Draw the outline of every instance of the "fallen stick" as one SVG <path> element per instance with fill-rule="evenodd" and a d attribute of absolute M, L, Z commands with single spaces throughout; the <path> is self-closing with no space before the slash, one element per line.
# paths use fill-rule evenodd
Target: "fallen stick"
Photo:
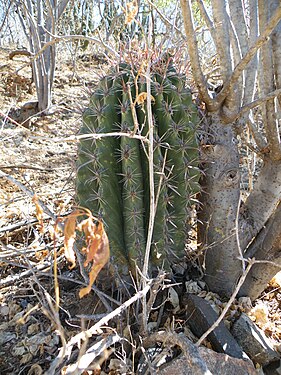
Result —
<path fill-rule="evenodd" d="M 87 339 L 91 337 L 95 334 L 98 333 L 101 328 L 102 327 L 108 324 L 111 319 L 119 315 L 124 311 L 131 305 L 138 300 L 143 298 L 148 293 L 151 288 L 152 280 L 150 280 L 146 286 L 142 290 L 138 292 L 132 297 L 117 308 L 108 314 L 95 324 L 89 329 L 85 331 L 81 332 L 70 339 L 68 343 L 67 343 L 61 348 L 59 353 L 52 363 L 49 369 L 45 373 L 45 375 L 54 375 L 56 368 L 63 362 L 63 358 L 70 355 L 74 345 L 78 345 L 87 338 Z"/>

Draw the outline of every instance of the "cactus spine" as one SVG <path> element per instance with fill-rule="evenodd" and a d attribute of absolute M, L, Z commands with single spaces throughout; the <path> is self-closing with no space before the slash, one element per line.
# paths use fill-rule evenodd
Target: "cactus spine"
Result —
<path fill-rule="evenodd" d="M 186 87 L 184 77 L 178 75 L 171 66 L 163 76 L 156 72 L 151 74 L 151 93 L 154 99 L 152 107 L 154 118 L 154 153 L 153 157 L 155 190 L 157 198 L 151 260 L 152 265 L 167 266 L 183 258 L 185 245 L 188 235 L 187 223 L 190 215 L 191 197 L 199 191 L 198 153 L 195 132 L 198 121 L 197 108 L 192 102 L 191 91 Z M 103 219 L 109 237 L 111 252 L 115 263 L 124 265 L 132 270 L 135 264 L 141 267 L 144 257 L 149 211 L 148 161 L 145 146 L 138 138 L 123 137 L 106 137 L 94 140 L 90 139 L 80 139 L 77 167 L 77 197 L 80 205 L 91 209 L 93 214 Z M 130 93 L 134 103 L 138 93 L 146 92 L 145 80 L 140 76 L 137 83 L 129 66 L 122 64 L 108 77 L 103 78 L 90 100 L 90 105 L 83 115 L 83 123 L 80 133 L 106 133 L 118 131 L 132 133 L 135 127 L 131 110 Z M 146 136 L 148 131 L 146 111 L 146 102 L 134 106 L 137 117 L 139 134 Z"/>

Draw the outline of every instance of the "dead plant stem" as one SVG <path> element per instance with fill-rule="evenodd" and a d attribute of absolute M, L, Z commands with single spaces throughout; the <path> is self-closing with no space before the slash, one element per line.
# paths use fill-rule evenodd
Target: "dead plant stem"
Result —
<path fill-rule="evenodd" d="M 146 80 L 147 88 L 147 118 L 149 130 L 148 131 L 149 144 L 148 145 L 148 154 L 149 176 L 150 198 L 150 211 L 148 227 L 147 239 L 144 260 L 143 269 L 142 273 L 144 276 L 142 281 L 143 283 L 143 287 L 147 286 L 148 269 L 150 253 L 154 225 L 155 213 L 155 202 L 154 179 L 153 147 L 154 141 L 154 130 L 152 113 L 151 100 L 151 87 L 150 72 L 151 68 L 150 55 L 150 50 L 152 34 L 152 21 L 150 17 L 149 22 L 149 30 L 147 42 L 147 49 L 148 53 L 147 60 Z M 147 332 L 147 306 L 146 299 L 144 296 L 143 301 L 142 323 L 144 332 Z"/>

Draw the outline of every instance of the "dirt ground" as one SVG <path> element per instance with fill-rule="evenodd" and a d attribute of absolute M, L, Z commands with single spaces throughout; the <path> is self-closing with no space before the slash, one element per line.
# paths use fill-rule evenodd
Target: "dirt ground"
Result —
<path fill-rule="evenodd" d="M 63 140 L 79 131 L 82 110 L 87 106 L 91 89 L 97 81 L 105 66 L 99 67 L 96 61 L 85 57 L 76 59 L 75 68 L 71 59 L 59 60 L 57 66 L 53 100 L 54 106 L 52 114 L 44 117 L 34 115 L 23 126 L 8 119 L 12 113 L 15 120 L 23 104 L 36 100 L 35 89 L 31 80 L 31 72 L 26 56 L 16 56 L 12 61 L 8 58 L 9 50 L 0 48 L 0 207 L 0 374 L 13 375 L 18 374 L 39 375 L 45 372 L 57 355 L 61 342 L 56 330 L 54 313 L 52 309 L 55 292 L 52 263 L 54 254 L 54 245 L 57 250 L 61 310 L 59 315 L 66 339 L 81 331 L 81 318 L 86 314 L 98 318 L 104 309 L 94 293 L 79 301 L 78 292 L 84 282 L 78 269 L 69 271 L 62 253 L 63 237 L 61 233 L 57 235 L 54 243 L 54 221 L 44 212 L 44 227 L 42 231 L 36 217 L 36 207 L 30 196 L 33 192 L 54 215 L 63 217 L 69 213 L 75 203 L 75 163 L 77 144 Z M 276 346 L 280 346 L 281 332 L 280 308 L 281 304 L 281 278 L 276 278 L 271 284 L 257 303 L 252 313 L 253 318 L 274 342 Z M 219 312 L 225 306 L 219 299 L 203 291 L 201 295 L 213 300 Z M 93 325 L 93 320 L 87 320 L 87 325 Z M 238 303 L 231 313 L 238 308 Z M 118 373 L 111 370 L 111 374 Z"/>
<path fill-rule="evenodd" d="M 36 218 L 35 204 L 24 188 L 38 197 L 54 215 L 63 216 L 69 213 L 74 203 L 75 162 L 77 145 L 72 142 L 56 141 L 77 133 L 80 125 L 82 109 L 87 106 L 91 89 L 97 80 L 100 70 L 96 62 L 77 58 L 75 68 L 71 60 L 58 61 L 55 78 L 53 99 L 54 107 L 51 115 L 43 117 L 34 115 L 23 126 L 8 119 L 12 114 L 14 119 L 18 120 L 19 109 L 27 102 L 36 101 L 35 87 L 31 80 L 31 69 L 25 56 L 17 56 L 9 60 L 9 50 L 0 48 L 0 170 L 2 174 L 0 178 L 0 313 L 0 374 L 36 374 L 47 369 L 59 346 L 59 339 L 51 323 L 47 312 L 49 308 L 46 298 L 47 291 L 53 296 L 54 288 L 51 269 L 48 273 L 53 255 L 53 239 L 54 221 L 44 213 L 44 229 L 42 234 Z M 65 278 L 60 285 L 62 297 L 61 303 L 67 310 L 69 330 L 75 332 L 80 328 L 80 319 L 75 314 L 93 313 L 96 307 L 91 298 L 85 298 L 78 304 L 78 292 L 83 281 L 77 270 L 70 273 L 58 251 L 60 276 Z M 59 250 L 62 245 L 62 235 L 56 238 L 56 245 Z M 42 306 L 46 306 L 46 313 L 42 311 Z"/>

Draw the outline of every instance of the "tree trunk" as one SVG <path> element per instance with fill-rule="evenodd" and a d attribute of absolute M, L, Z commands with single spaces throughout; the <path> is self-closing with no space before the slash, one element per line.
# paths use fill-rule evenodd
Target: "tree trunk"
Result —
<path fill-rule="evenodd" d="M 280 202 L 275 212 L 271 217 L 255 239 L 251 244 L 245 254 L 245 258 L 255 258 L 256 260 L 269 261 L 268 263 L 260 263 L 254 264 L 239 292 L 239 296 L 248 296 L 253 300 L 259 297 L 262 291 L 266 288 L 267 284 L 271 279 L 281 268 L 281 204 Z"/>
<path fill-rule="evenodd" d="M 205 74 L 202 56 L 198 44 L 197 24 L 194 20 L 194 5 L 191 0 L 180 0 L 186 34 L 186 38 L 193 76 L 198 89 L 200 99 L 205 103 L 206 115 L 209 122 L 206 142 L 202 142 L 202 163 L 204 174 L 202 179 L 201 210 L 199 214 L 198 237 L 201 248 L 205 255 L 205 279 L 211 290 L 227 296 L 231 295 L 238 279 L 245 268 L 246 258 L 253 257 L 280 262 L 279 252 L 280 248 L 280 209 L 276 210 L 281 198 L 281 163 L 280 116 L 277 98 L 279 94 L 273 92 L 280 88 L 280 55 L 281 9 L 279 0 L 255 0 L 248 2 L 237 0 L 211 0 L 210 5 L 202 1 L 197 1 L 204 25 L 209 29 L 213 47 L 216 51 L 217 66 L 209 68 L 215 72 L 213 78 L 222 88 L 216 95 L 211 96 L 207 88 L 207 81 L 212 73 Z M 248 150 L 255 150 L 264 164 L 260 170 L 252 191 L 245 191 L 249 196 L 244 202 L 240 183 L 238 143 L 238 127 L 241 144 L 247 130 L 251 144 L 246 146 Z M 268 262 L 253 267 L 240 293 L 256 298 L 278 267 Z M 259 106 L 259 110 L 251 111 Z"/>
<path fill-rule="evenodd" d="M 203 208 L 199 215 L 199 221 L 200 223 L 198 231 L 199 241 L 202 245 L 205 252 L 205 264 L 206 274 L 205 278 L 208 285 L 211 290 L 226 295 L 231 294 L 233 288 L 242 271 L 242 262 L 238 259 L 239 255 L 239 249 L 235 230 L 237 219 L 237 212 L 240 200 L 240 185 L 239 156 L 232 125 L 223 123 L 218 114 L 211 114 L 210 119 L 209 134 L 207 144 L 202 145 L 202 159 L 204 167 L 204 176 L 202 180 L 202 192 L 200 200 Z"/>
<path fill-rule="evenodd" d="M 69 0 L 61 0 L 58 4 L 56 1 L 52 0 L 45 3 L 43 0 L 37 0 L 35 5 L 31 0 L 27 0 L 26 3 L 19 3 L 20 12 L 18 12 L 19 18 L 28 41 L 31 54 L 36 57 L 32 62 L 32 71 L 37 94 L 39 112 L 46 114 L 52 103 L 52 88 L 54 77 L 55 69 L 56 49 L 55 44 L 51 45 L 41 53 L 39 53 L 46 43 L 50 42 L 56 30 L 56 25 L 58 20 L 64 11 Z"/>

